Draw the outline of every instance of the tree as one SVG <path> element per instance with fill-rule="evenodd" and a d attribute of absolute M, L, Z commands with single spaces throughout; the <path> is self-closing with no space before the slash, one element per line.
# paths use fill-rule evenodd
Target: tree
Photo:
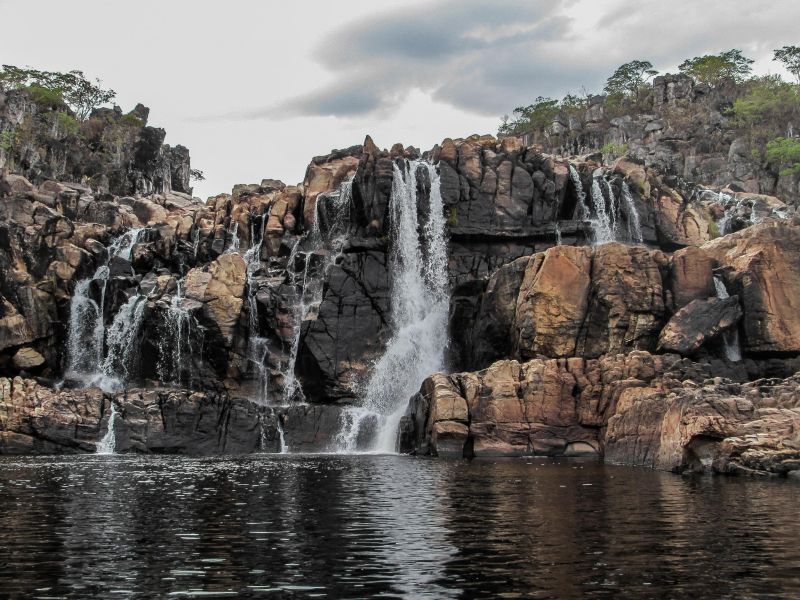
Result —
<path fill-rule="evenodd" d="M 752 70 L 751 66 L 754 61 L 744 56 L 740 50 L 733 49 L 716 55 L 706 55 L 685 60 L 679 67 L 680 72 L 690 76 L 699 82 L 714 86 L 723 80 L 731 80 L 739 83 L 745 80 Z"/>
<path fill-rule="evenodd" d="M 33 69 L 23 69 L 10 65 L 3 65 L 0 75 L 0 90 L 5 91 L 25 88 L 29 89 L 36 88 L 49 91 L 51 96 L 58 95 L 75 113 L 79 120 L 85 120 L 93 109 L 112 100 L 115 96 L 114 90 L 102 88 L 100 80 L 96 79 L 94 83 L 87 79 L 81 71 L 75 70 L 65 73 L 50 71 L 41 71 Z"/>
<path fill-rule="evenodd" d="M 648 61 L 635 60 L 619 66 L 614 73 L 608 79 L 604 90 L 606 94 L 614 96 L 619 95 L 632 95 L 639 103 L 641 91 L 649 79 L 656 75 L 658 71 L 653 69 L 653 65 Z"/>
<path fill-rule="evenodd" d="M 559 112 L 559 101 L 551 98 L 541 96 L 536 98 L 533 104 L 527 106 L 514 108 L 513 113 L 516 117 L 510 127 L 511 133 L 520 133 L 526 131 L 540 131 L 550 126 Z"/>
<path fill-rule="evenodd" d="M 798 81 L 800 84 L 800 47 L 796 46 L 783 46 L 782 48 L 774 50 L 774 56 L 773 60 L 783 63 L 785 67 Z"/>

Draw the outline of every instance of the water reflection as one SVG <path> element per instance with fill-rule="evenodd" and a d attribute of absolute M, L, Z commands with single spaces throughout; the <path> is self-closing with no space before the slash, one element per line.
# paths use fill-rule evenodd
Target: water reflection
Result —
<path fill-rule="evenodd" d="M 796 597 L 800 586 L 795 508 L 800 487 L 792 482 L 721 478 L 690 478 L 588 462 L 539 460 L 439 461 L 386 456 L 292 456 L 201 459 L 95 456 L 74 458 L 0 459 L 0 595 L 12 597 L 112 597 L 217 596 L 302 598 L 311 597 L 345 598 L 386 597 L 441 598 L 663 597 L 742 596 Z"/>

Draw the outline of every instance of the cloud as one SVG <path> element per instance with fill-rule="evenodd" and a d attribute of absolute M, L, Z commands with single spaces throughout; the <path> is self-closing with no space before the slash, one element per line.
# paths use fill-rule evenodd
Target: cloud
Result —
<path fill-rule="evenodd" d="M 790 39 L 800 16 L 800 1 L 778 0 L 755 8 L 750 0 L 672 0 L 617 0 L 602 4 L 580 0 L 557 2 L 550 0 L 447 0 L 434 4 L 417 5 L 366 17 L 339 27 L 322 38 L 312 56 L 334 79 L 286 102 L 243 114 L 245 118 L 308 116 L 356 117 L 371 114 L 389 114 L 415 90 L 421 90 L 437 101 L 481 115 L 499 115 L 540 95 L 557 97 L 583 88 L 598 91 L 616 66 L 633 59 L 648 59 L 661 68 L 673 67 L 687 57 L 737 47 L 759 56 Z"/>

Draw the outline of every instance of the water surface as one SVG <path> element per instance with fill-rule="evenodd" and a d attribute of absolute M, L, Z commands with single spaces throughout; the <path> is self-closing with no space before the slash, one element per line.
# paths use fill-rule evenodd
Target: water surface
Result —
<path fill-rule="evenodd" d="M 551 598 L 800 597 L 800 528 L 796 515 L 800 486 L 790 481 L 764 481 L 739 478 L 688 477 L 581 461 L 530 459 L 487 461 L 442 461 L 392 456 L 261 456 L 195 459 L 172 457 L 88 456 L 64 458 L 0 458 L 0 596 L 41 598 L 208 597 L 301 598 Z"/>

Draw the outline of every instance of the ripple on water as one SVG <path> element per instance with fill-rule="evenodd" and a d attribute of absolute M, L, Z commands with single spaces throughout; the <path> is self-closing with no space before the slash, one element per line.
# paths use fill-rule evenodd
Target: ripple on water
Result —
<path fill-rule="evenodd" d="M 262 456 L 189 458 L 138 456 L 0 459 L 0 590 L 10 597 L 227 597 L 334 598 L 401 597 L 426 598 L 477 597 L 493 598 L 610 597 L 798 596 L 799 528 L 794 514 L 800 486 L 786 481 L 758 481 L 736 478 L 687 478 L 650 471 L 607 466 L 596 462 L 537 459 L 482 461 L 437 461 L 394 456 Z"/>

